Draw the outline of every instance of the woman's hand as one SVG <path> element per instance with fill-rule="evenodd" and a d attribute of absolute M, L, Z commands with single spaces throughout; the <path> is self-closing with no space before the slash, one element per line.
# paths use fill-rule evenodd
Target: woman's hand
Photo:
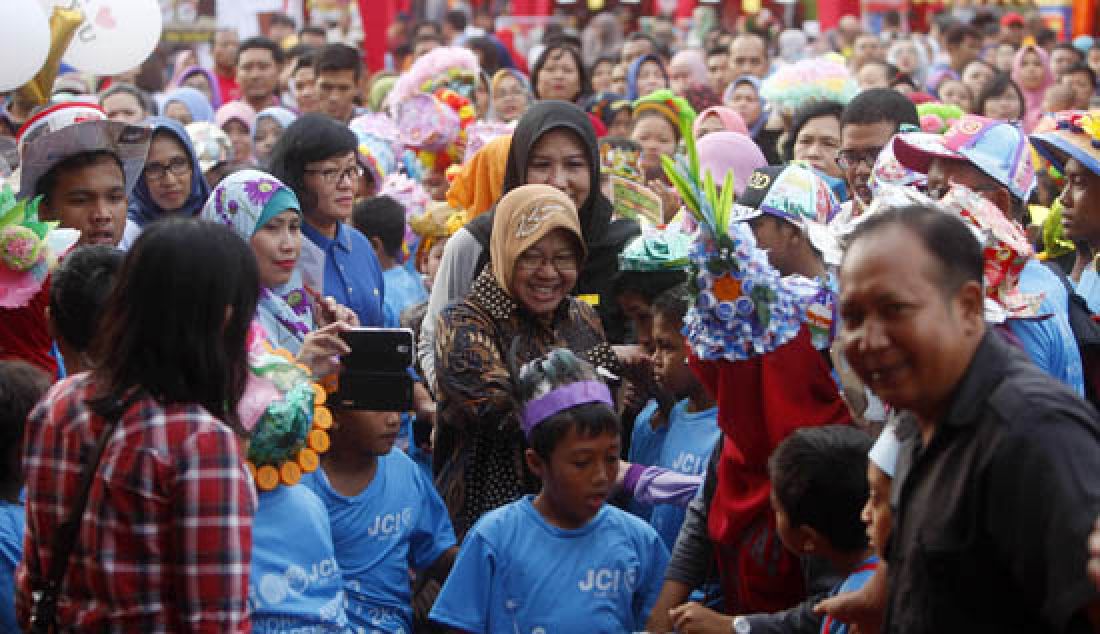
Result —
<path fill-rule="evenodd" d="M 647 386 L 653 381 L 653 369 L 652 360 L 640 345 L 632 345 L 616 345 L 612 347 L 615 354 L 623 368 L 623 377 L 639 386 Z"/>
<path fill-rule="evenodd" d="M 321 329 L 331 324 L 338 322 L 344 323 L 347 327 L 359 327 L 359 321 L 357 315 L 350 309 L 338 303 L 333 297 L 317 297 L 314 306 L 314 316 L 317 327 Z"/>
<path fill-rule="evenodd" d="M 669 613 L 676 632 L 680 634 L 727 634 L 732 631 L 732 617 L 721 614 L 694 602 L 690 602 L 670 609 Z"/>
<path fill-rule="evenodd" d="M 675 215 L 679 210 L 681 203 L 680 198 L 675 188 L 665 185 L 664 182 L 658 179 L 649 180 L 648 187 L 662 200 L 662 223 L 668 223 Z"/>
<path fill-rule="evenodd" d="M 351 353 L 351 348 L 340 336 L 341 332 L 348 330 L 351 326 L 343 321 L 337 320 L 325 326 L 306 335 L 296 359 L 309 368 L 312 376 L 317 379 L 337 372 L 340 367 L 339 357 Z"/>

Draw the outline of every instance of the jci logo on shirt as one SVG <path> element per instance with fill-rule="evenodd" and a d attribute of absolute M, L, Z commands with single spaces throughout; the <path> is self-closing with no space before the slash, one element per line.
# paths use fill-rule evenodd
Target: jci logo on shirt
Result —
<path fill-rule="evenodd" d="M 398 535 L 411 524 L 412 516 L 412 507 L 407 507 L 399 512 L 385 514 L 376 516 L 375 520 L 368 528 L 368 535 L 373 538 L 379 538 L 386 539 Z"/>
<path fill-rule="evenodd" d="M 311 584 L 341 574 L 335 558 L 329 558 L 318 562 L 314 563 L 309 571 L 297 565 L 290 565 L 283 574 L 267 573 L 262 576 L 257 588 L 259 596 L 264 605 L 272 606 L 280 604 L 292 595 L 303 595 Z"/>
<path fill-rule="evenodd" d="M 626 570 L 606 568 L 588 569 L 585 576 L 578 584 L 578 588 L 583 592 L 589 592 L 601 596 L 616 594 L 623 590 L 630 594 L 635 589 L 638 573 L 637 568 L 631 568 Z"/>

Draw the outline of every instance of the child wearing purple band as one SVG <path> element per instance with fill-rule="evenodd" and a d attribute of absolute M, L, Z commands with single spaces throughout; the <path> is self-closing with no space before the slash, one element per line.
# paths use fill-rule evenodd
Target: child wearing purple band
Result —
<path fill-rule="evenodd" d="M 520 370 L 517 389 L 528 448 L 524 454 L 530 468 L 542 481 L 541 491 L 485 514 L 467 534 L 453 568 L 431 612 L 431 620 L 456 630 L 475 633 L 531 631 L 594 632 L 628 632 L 641 630 L 658 593 L 669 553 L 654 530 L 640 519 L 605 503 L 619 469 L 619 423 L 610 394 L 592 367 L 564 349 L 555 349 L 545 357 L 529 362 Z"/>

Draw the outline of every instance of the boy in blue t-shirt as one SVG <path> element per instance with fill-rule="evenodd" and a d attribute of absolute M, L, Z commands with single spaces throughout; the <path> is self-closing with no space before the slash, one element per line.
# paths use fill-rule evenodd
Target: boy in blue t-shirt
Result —
<path fill-rule="evenodd" d="M 657 298 L 653 305 L 654 370 L 658 386 L 678 399 L 670 414 L 668 428 L 658 462 L 654 465 L 688 475 L 703 475 L 720 433 L 717 423 L 717 408 L 714 400 L 696 378 L 687 363 L 687 345 L 681 332 L 684 318 L 691 300 L 691 294 L 685 284 L 668 290 Z M 678 505 L 662 504 L 654 507 L 649 521 L 671 551 L 674 545 L 685 516 L 685 509 Z"/>
<path fill-rule="evenodd" d="M 413 615 L 409 568 L 443 582 L 457 553 L 455 535 L 445 506 L 429 479 L 401 450 L 392 450 L 401 425 L 397 413 L 333 409 L 332 448 L 322 456 L 321 468 L 303 478 L 303 483 L 316 493 L 328 511 L 336 559 L 343 574 L 347 617 L 354 631 L 411 632 Z"/>
<path fill-rule="evenodd" d="M 25 511 L 21 493 L 23 485 L 22 450 L 25 421 L 34 406 L 51 385 L 50 376 L 38 368 L 21 361 L 0 361 L 0 632 L 20 633 L 16 620 L 14 598 L 15 594 L 14 579 L 15 570 L 22 557 L 25 519 Z"/>
<path fill-rule="evenodd" d="M 615 633 L 640 631 L 658 594 L 669 553 L 653 529 L 634 516 L 605 503 L 619 468 L 619 424 L 608 388 L 598 378 L 593 368 L 566 350 L 559 349 L 528 364 L 520 372 L 518 392 L 523 403 L 522 428 L 528 440 L 527 464 L 542 481 L 541 491 L 484 515 L 467 534 L 453 569 L 432 610 L 430 619 L 447 627 L 470 633 L 557 632 Z"/>
<path fill-rule="evenodd" d="M 355 205 L 352 216 L 353 224 L 372 244 L 382 272 L 385 291 L 384 298 L 384 325 L 391 328 L 400 327 L 400 316 L 403 310 L 428 299 L 427 291 L 421 277 L 400 264 L 399 257 L 405 233 L 405 211 L 402 205 L 390 196 L 380 195 L 360 201 Z"/>

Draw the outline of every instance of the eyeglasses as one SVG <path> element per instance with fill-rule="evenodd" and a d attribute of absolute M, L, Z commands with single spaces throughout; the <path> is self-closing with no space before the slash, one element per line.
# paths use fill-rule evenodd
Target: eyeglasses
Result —
<path fill-rule="evenodd" d="M 357 165 L 343 169 L 334 168 L 322 169 L 305 169 L 304 172 L 308 174 L 319 174 L 324 182 L 328 185 L 336 185 L 346 178 L 354 184 L 357 179 L 362 176 L 364 172 L 362 166 Z"/>
<path fill-rule="evenodd" d="M 553 256 L 548 256 L 538 253 L 525 253 L 520 255 L 516 261 L 516 268 L 528 272 L 533 272 L 543 268 L 548 262 L 552 265 L 554 269 L 560 273 L 572 272 L 578 270 L 577 254 L 570 252 L 566 253 L 560 253 Z"/>
<path fill-rule="evenodd" d="M 967 187 L 970 191 L 980 194 L 997 191 L 1002 186 L 989 184 L 983 185 L 974 185 L 966 183 L 957 183 L 953 181 L 940 183 L 933 187 L 928 187 L 926 193 L 931 197 L 938 200 L 943 198 L 948 192 L 953 185 L 958 184 Z"/>
<path fill-rule="evenodd" d="M 856 166 L 860 163 L 865 163 L 869 167 L 873 167 L 876 160 L 883 148 L 880 147 L 844 150 L 839 151 L 835 160 L 837 165 L 843 170 L 847 170 Z"/>
<path fill-rule="evenodd" d="M 182 178 L 190 173 L 191 167 L 191 163 L 187 158 L 181 157 L 176 157 L 171 159 L 166 163 L 147 163 L 144 168 L 144 173 L 147 180 L 152 181 L 162 181 L 169 172 L 176 178 Z"/>

